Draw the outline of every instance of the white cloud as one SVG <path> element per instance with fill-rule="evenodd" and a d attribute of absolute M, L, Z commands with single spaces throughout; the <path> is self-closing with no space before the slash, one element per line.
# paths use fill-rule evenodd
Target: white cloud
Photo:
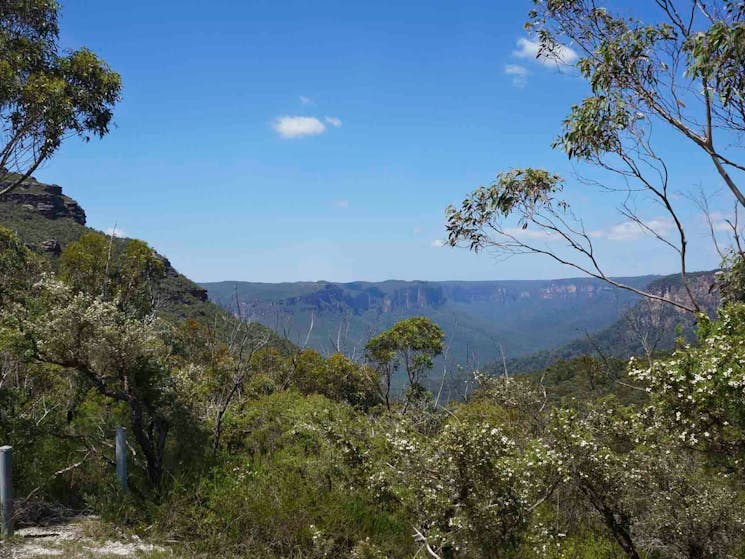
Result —
<path fill-rule="evenodd" d="M 122 229 L 115 226 L 107 228 L 105 232 L 107 236 L 111 236 L 119 238 L 123 238 L 126 237 L 127 233 Z"/>
<path fill-rule="evenodd" d="M 509 64 L 505 66 L 504 71 L 505 74 L 512 77 L 512 83 L 515 87 L 522 88 L 527 85 L 527 77 L 529 73 L 528 69 L 523 66 L 515 64 Z"/>
<path fill-rule="evenodd" d="M 592 231 L 589 233 L 591 237 L 608 239 L 614 241 L 636 241 L 652 234 L 646 228 L 634 221 L 629 220 L 612 226 L 608 228 Z M 664 235 L 670 232 L 674 229 L 674 224 L 672 220 L 668 218 L 657 218 L 645 222 L 645 226 L 660 235 Z"/>
<path fill-rule="evenodd" d="M 436 248 L 440 248 L 446 246 L 447 242 L 443 240 L 439 239 L 431 241 L 431 247 Z"/>
<path fill-rule="evenodd" d="M 309 97 L 300 95 L 302 96 L 299 96 L 299 100 L 302 105 L 314 105 L 315 103 L 313 99 Z"/>
<path fill-rule="evenodd" d="M 542 240 L 554 240 L 559 238 L 558 234 L 542 229 L 536 229 L 517 227 L 509 228 L 504 229 L 504 233 L 510 236 L 512 236 L 518 239 L 523 238 L 523 239 Z"/>
<path fill-rule="evenodd" d="M 517 49 L 513 51 L 513 55 L 519 58 L 536 60 L 544 66 L 554 67 L 571 65 L 579 59 L 578 55 L 574 50 L 567 46 L 559 45 L 555 56 L 551 56 L 543 54 L 539 56 L 540 45 L 537 41 L 532 41 L 526 38 L 520 38 L 517 42 Z"/>
<path fill-rule="evenodd" d="M 324 119 L 326 123 L 336 128 L 340 128 L 342 126 L 342 122 L 339 118 L 335 117 L 326 116 Z"/>
<path fill-rule="evenodd" d="M 420 227 L 415 227 L 413 231 L 414 235 L 420 235 L 422 232 L 422 228 Z"/>
<path fill-rule="evenodd" d="M 345 199 L 335 200 L 334 205 L 338 208 L 348 208 L 350 204 L 348 200 Z"/>
<path fill-rule="evenodd" d="M 274 121 L 273 126 L 274 130 L 283 138 L 288 139 L 319 135 L 325 132 L 326 126 L 318 119 L 314 117 L 298 116 L 281 116 Z"/>

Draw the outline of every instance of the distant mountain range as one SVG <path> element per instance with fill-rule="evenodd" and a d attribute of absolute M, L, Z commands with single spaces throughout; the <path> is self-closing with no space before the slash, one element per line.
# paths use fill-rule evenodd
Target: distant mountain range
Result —
<path fill-rule="evenodd" d="M 308 346 L 323 352 L 340 351 L 359 358 L 367 339 L 403 318 L 424 315 L 438 323 L 446 333 L 449 360 L 462 365 L 479 366 L 503 357 L 514 358 L 561 346 L 583 336 L 585 332 L 596 332 L 612 325 L 638 302 L 638 296 L 593 278 L 511 281 L 450 281 L 438 282 L 414 281 L 354 282 L 350 283 L 308 282 L 270 284 L 234 281 L 200 284 L 207 290 L 210 300 L 249 320 L 260 322 L 301 346 Z M 641 289 L 659 278 L 655 276 L 623 278 L 625 283 Z"/>

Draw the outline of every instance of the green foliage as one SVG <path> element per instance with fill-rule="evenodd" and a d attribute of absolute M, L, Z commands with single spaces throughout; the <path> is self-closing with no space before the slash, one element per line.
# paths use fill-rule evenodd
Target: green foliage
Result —
<path fill-rule="evenodd" d="M 60 258 L 59 273 L 61 278 L 76 289 L 92 294 L 104 294 L 106 285 L 110 280 L 108 267 L 113 240 L 108 238 L 102 234 L 94 232 L 89 232 L 82 235 L 80 239 L 67 246 Z"/>
<path fill-rule="evenodd" d="M 517 213 L 518 227 L 526 229 L 532 217 L 544 208 L 555 204 L 561 209 L 566 207 L 564 203 L 554 201 L 554 195 L 563 190 L 562 177 L 540 169 L 526 168 L 512 170 L 498 175 L 496 180 L 491 186 L 478 188 L 464 201 L 459 209 L 449 206 L 446 213 L 448 241 L 451 246 L 455 246 L 462 241 L 467 243 L 472 250 L 478 250 L 490 245 L 489 229 L 502 229 L 504 219 Z"/>
<path fill-rule="evenodd" d="M 623 99 L 617 99 L 607 96 L 596 96 L 584 99 L 580 105 L 574 105 L 571 109 L 570 114 L 564 122 L 565 131 L 561 138 L 555 142 L 554 146 L 562 148 L 567 154 L 570 159 L 575 158 L 591 160 L 603 154 L 620 152 L 622 148 L 622 140 L 621 135 L 633 124 L 633 117 Z"/>
<path fill-rule="evenodd" d="M 433 358 L 441 354 L 444 348 L 444 335 L 441 329 L 426 317 L 415 317 L 399 321 L 390 329 L 370 339 L 366 346 L 366 356 L 381 376 L 383 387 L 383 394 L 386 404 L 390 409 L 390 398 L 391 378 L 394 372 L 403 368 L 407 375 L 410 386 L 415 388 L 420 385 L 426 374 L 433 366 Z"/>
<path fill-rule="evenodd" d="M 734 17 L 734 21 L 721 20 L 714 22 L 707 30 L 691 35 L 685 44 L 685 51 L 688 55 L 687 75 L 714 87 L 723 108 L 731 114 L 738 114 L 742 118 L 745 89 L 745 73 L 741 64 L 745 57 L 745 24 L 740 20 L 742 16 L 742 5 L 739 6 L 739 15 L 736 7 L 738 2 L 728 2 L 730 12 Z"/>
<path fill-rule="evenodd" d="M 61 53 L 58 44 L 58 3 L 52 0 L 11 0 L 0 4 L 0 113 L 2 117 L 2 146 L 0 150 L 0 180 L 10 182 L 3 192 L 13 188 L 57 150 L 65 136 L 72 133 L 88 139 L 92 136 L 103 136 L 108 133 L 113 114 L 113 107 L 120 98 L 121 78 L 92 52 L 85 48 L 66 53 Z M 16 174 L 10 174 L 7 169 L 12 165 Z"/>
<path fill-rule="evenodd" d="M 119 308 L 135 314 L 144 315 L 152 311 L 154 306 L 153 302 L 157 285 L 165 276 L 165 266 L 163 262 L 146 243 L 138 240 L 127 240 L 122 243 L 115 243 L 115 239 L 96 232 L 87 232 L 78 240 L 69 244 L 60 256 L 59 273 L 62 279 L 76 289 L 89 294 L 98 295 L 108 300 L 113 300 Z"/>
<path fill-rule="evenodd" d="M 44 267 L 40 259 L 31 253 L 18 237 L 5 228 L 0 227 L 0 307 L 8 304 L 16 298 L 25 294 L 29 289 L 32 283 L 40 274 Z"/>
<path fill-rule="evenodd" d="M 607 529 L 629 557 L 638 557 L 643 550 L 659 550 L 663 557 L 720 557 L 742 545 L 743 523 L 736 486 L 725 472 L 712 472 L 684 445 L 680 445 L 679 431 L 651 406 L 641 410 L 621 407 L 611 401 L 593 405 L 582 411 L 558 411 L 548 439 L 556 451 L 557 461 L 568 482 L 568 488 L 575 490 L 587 500 Z"/>
<path fill-rule="evenodd" d="M 365 418 L 346 405 L 335 403 L 320 396 L 305 397 L 294 391 L 286 391 L 256 400 L 241 413 L 232 419 L 226 436 L 235 454 L 196 489 L 196 499 L 183 495 L 168 508 L 180 510 L 171 516 L 172 529 L 183 532 L 198 550 L 266 557 L 347 557 L 353 552 L 373 554 L 380 550 L 387 556 L 413 551 L 408 529 L 398 511 L 377 506 L 364 481 L 374 442 Z"/>
<path fill-rule="evenodd" d="M 362 409 L 368 409 L 380 402 L 377 384 L 377 376 L 374 370 L 366 366 L 355 363 L 345 356 L 337 353 L 325 358 L 313 350 L 303 350 L 294 360 L 294 369 L 291 379 L 291 385 L 306 394 L 321 394 L 332 400 L 348 403 Z"/>
<path fill-rule="evenodd" d="M 722 270 L 716 274 L 716 283 L 721 295 L 722 304 L 726 305 L 730 303 L 745 302 L 745 259 L 742 254 L 732 253 L 722 264 Z"/>
<path fill-rule="evenodd" d="M 737 168 L 737 153 L 727 149 L 728 136 L 740 134 L 745 124 L 745 73 L 742 62 L 745 57 L 745 29 L 741 2 L 728 0 L 686 3 L 672 0 L 657 3 L 658 11 L 645 14 L 649 21 L 629 16 L 611 3 L 560 0 L 552 1 L 535 0 L 526 27 L 535 34 L 540 44 L 539 51 L 543 57 L 560 59 L 563 44 L 570 44 L 579 54 L 576 66 L 591 88 L 592 95 L 573 107 L 564 125 L 564 132 L 556 142 L 569 156 L 584 159 L 608 169 L 614 155 L 628 164 L 629 176 L 644 179 L 637 166 L 657 157 L 649 142 L 653 123 L 657 123 L 681 135 L 690 145 L 710 158 L 716 170 L 741 205 L 745 203 L 742 191 L 726 167 Z"/>
<path fill-rule="evenodd" d="M 645 384 L 654 396 L 653 403 L 669 415 L 671 422 L 677 424 L 682 441 L 695 448 L 707 449 L 720 460 L 732 461 L 732 465 L 739 473 L 745 444 L 745 402 L 742 396 L 745 379 L 745 307 L 742 303 L 731 303 L 721 308 L 719 320 L 702 322 L 700 344 L 680 348 L 668 359 L 657 360 L 648 367 L 634 362 L 631 374 L 632 378 Z"/>
<path fill-rule="evenodd" d="M 585 355 L 571 359 L 557 361 L 545 369 L 531 373 L 528 377 L 544 386 L 548 396 L 554 403 L 568 406 L 593 400 L 611 394 L 624 403 L 642 403 L 646 398 L 646 393 L 633 386 L 627 374 L 628 360 L 612 357 L 600 358 Z"/>
<path fill-rule="evenodd" d="M 504 435 L 501 429 L 482 422 L 472 424 L 450 423 L 440 436 L 431 441 L 399 431 L 390 436 L 392 467 L 379 473 L 379 484 L 415 518 L 420 540 L 446 556 L 480 557 L 492 552 L 495 556 L 506 556 L 518 545 L 527 521 L 528 504 L 519 482 L 514 477 L 514 463 L 520 454 L 514 441 Z"/>

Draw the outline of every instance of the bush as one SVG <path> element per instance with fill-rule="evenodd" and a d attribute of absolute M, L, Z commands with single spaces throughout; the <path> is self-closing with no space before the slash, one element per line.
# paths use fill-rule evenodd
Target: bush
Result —
<path fill-rule="evenodd" d="M 171 512 L 166 522 L 168 529 L 191 542 L 190 546 L 198 551 L 241 554 L 265 557 L 347 557 L 354 551 L 368 555 L 380 549 L 386 556 L 401 556 L 402 551 L 411 551 L 410 526 L 398 511 L 380 506 L 367 486 L 370 462 L 379 446 L 370 432 L 366 418 L 347 405 L 334 402 L 320 395 L 306 396 L 294 391 L 284 391 L 247 403 L 242 411 L 234 415 L 226 426 L 225 439 L 232 456 L 215 468 L 210 478 L 199 484 L 192 499 L 184 490 L 167 508 Z"/>

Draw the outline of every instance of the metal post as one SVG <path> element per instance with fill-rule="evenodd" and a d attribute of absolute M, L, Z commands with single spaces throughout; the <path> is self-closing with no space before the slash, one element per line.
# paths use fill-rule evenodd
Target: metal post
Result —
<path fill-rule="evenodd" d="M 7 538 L 13 536 L 13 505 L 12 482 L 12 447 L 8 446 L 4 446 L 0 448 L 0 500 L 2 536 Z"/>
<path fill-rule="evenodd" d="M 116 448 L 116 470 L 117 476 L 121 489 L 126 491 L 128 489 L 127 470 L 127 457 L 126 434 L 126 429 L 123 427 L 117 427 L 116 432 L 115 446 Z"/>

